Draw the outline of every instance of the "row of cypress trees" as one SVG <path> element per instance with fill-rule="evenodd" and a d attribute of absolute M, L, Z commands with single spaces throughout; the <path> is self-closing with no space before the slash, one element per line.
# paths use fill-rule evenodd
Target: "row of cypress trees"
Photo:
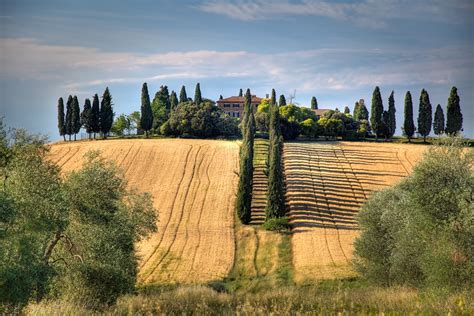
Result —
<path fill-rule="evenodd" d="M 84 107 L 81 113 L 79 103 L 77 96 L 73 96 L 69 95 L 66 105 L 66 110 L 64 106 L 63 98 L 61 96 L 58 100 L 57 113 L 58 111 L 58 127 L 59 133 L 65 141 L 68 134 L 70 141 L 73 134 L 76 141 L 76 135 L 83 126 L 91 139 L 92 133 L 95 140 L 97 133 L 101 133 L 105 139 L 112 126 L 114 114 L 113 109 L 112 97 L 107 86 L 103 94 L 99 108 L 99 99 L 98 94 L 94 94 L 92 105 L 89 98 L 85 99 Z"/>

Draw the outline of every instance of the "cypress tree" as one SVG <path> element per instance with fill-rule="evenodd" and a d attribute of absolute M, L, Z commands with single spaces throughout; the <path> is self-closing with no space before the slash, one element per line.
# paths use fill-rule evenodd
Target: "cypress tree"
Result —
<path fill-rule="evenodd" d="M 372 127 L 373 131 L 375 132 L 376 136 L 377 137 L 381 136 L 382 131 L 381 128 L 383 111 L 383 105 L 379 87 L 377 86 L 376 85 L 372 98 L 371 118 L 370 120 Z"/>
<path fill-rule="evenodd" d="M 184 84 L 181 89 L 180 94 L 179 103 L 183 103 L 188 101 L 188 99 L 186 91 Z"/>
<path fill-rule="evenodd" d="M 410 91 L 407 91 L 405 98 L 404 117 L 404 124 L 403 129 L 404 135 L 408 138 L 409 142 L 410 142 L 415 132 L 415 127 L 413 117 L 413 108 L 412 99 Z"/>
<path fill-rule="evenodd" d="M 219 97 L 219 100 L 223 100 L 223 96 L 221 94 Z"/>
<path fill-rule="evenodd" d="M 380 135 L 384 137 L 385 139 L 385 140 L 389 138 L 390 134 L 390 114 L 388 111 L 384 110 L 382 116 L 382 121 L 380 125 Z"/>
<path fill-rule="evenodd" d="M 272 89 L 270 103 L 270 105 L 277 105 L 276 100 L 276 94 L 275 89 Z"/>
<path fill-rule="evenodd" d="M 65 124 L 65 119 L 64 106 L 63 99 L 61 96 L 58 100 L 57 110 L 58 128 L 60 136 L 63 136 L 64 141 L 66 140 L 65 137 L 65 133 L 66 129 Z"/>
<path fill-rule="evenodd" d="M 358 101 L 356 101 L 354 106 L 353 113 L 353 118 L 356 120 L 360 120 L 358 119 L 360 111 L 360 106 Z"/>
<path fill-rule="evenodd" d="M 279 100 L 279 106 L 285 106 L 286 104 L 286 99 L 284 95 L 282 95 L 284 94 L 280 95 Z"/>
<path fill-rule="evenodd" d="M 202 102 L 202 98 L 201 94 L 200 83 L 197 83 L 196 86 L 195 90 L 194 103 L 198 105 L 200 105 Z"/>
<path fill-rule="evenodd" d="M 311 100 L 311 109 L 316 110 L 314 109 L 318 109 L 318 105 L 317 100 L 315 96 L 313 96 Z"/>
<path fill-rule="evenodd" d="M 73 133 L 73 98 L 70 94 L 66 105 L 66 111 L 65 130 L 65 134 L 69 136 L 69 141 L 71 140 L 71 136 Z"/>
<path fill-rule="evenodd" d="M 455 135 L 462 130 L 463 118 L 461 111 L 460 104 L 460 99 L 457 93 L 457 87 L 452 87 L 449 98 L 448 97 L 447 112 L 446 128 L 445 130 L 446 134 L 451 135 Z"/>
<path fill-rule="evenodd" d="M 350 110 L 348 106 L 345 106 L 344 111 L 345 114 L 350 114 Z"/>
<path fill-rule="evenodd" d="M 433 125 L 433 130 L 436 136 L 437 134 L 438 136 L 444 133 L 445 129 L 445 120 L 443 111 L 440 104 L 438 104 L 435 111 Z"/>
<path fill-rule="evenodd" d="M 92 128 L 92 120 L 91 122 L 92 114 L 92 109 L 90 99 L 86 98 L 85 101 L 82 113 L 81 114 L 81 122 L 87 133 L 88 133 L 89 139 L 91 138 Z"/>
<path fill-rule="evenodd" d="M 73 106 L 72 117 L 72 133 L 74 133 L 74 140 L 76 140 L 76 134 L 79 133 L 82 125 L 81 124 L 80 108 L 77 96 L 74 96 L 73 99 L 72 108 Z"/>
<path fill-rule="evenodd" d="M 112 98 L 109 90 L 107 86 L 104 92 L 101 103 L 100 114 L 100 129 L 102 133 L 104 138 L 106 138 L 107 134 L 109 133 L 113 123 L 113 117 L 114 115 L 112 105 Z"/>
<path fill-rule="evenodd" d="M 242 97 L 243 95 L 243 91 L 241 88 L 239 91 L 239 95 L 237 96 Z"/>
<path fill-rule="evenodd" d="M 426 90 L 422 89 L 420 97 L 419 109 L 418 120 L 418 133 L 423 136 L 424 142 L 426 142 L 426 138 L 430 133 L 432 125 L 432 107 L 430 101 L 429 96 Z"/>
<path fill-rule="evenodd" d="M 395 133 L 396 129 L 396 112 L 394 96 L 394 91 L 392 91 L 389 97 L 388 104 L 389 102 L 388 111 L 388 115 L 389 115 L 387 124 L 388 130 L 388 138 L 392 138 Z"/>
<path fill-rule="evenodd" d="M 146 81 L 142 86 L 141 97 L 141 107 L 140 128 L 145 131 L 145 137 L 149 138 L 148 137 L 148 133 L 151 128 L 152 128 L 153 120 L 153 116 L 152 109 L 150 103 L 150 99 L 148 90 L 147 85 Z"/>
<path fill-rule="evenodd" d="M 237 192 L 236 211 L 239 218 L 243 224 L 248 224 L 251 219 L 251 205 L 253 181 L 253 149 L 254 141 L 255 123 L 251 101 L 250 89 L 247 89 L 244 106 L 245 127 L 244 128 L 242 145 L 240 149 L 240 170 L 238 188 Z"/>
<path fill-rule="evenodd" d="M 177 106 L 178 104 L 178 100 L 176 92 L 173 90 L 170 95 L 170 106 L 173 111 Z"/>
<path fill-rule="evenodd" d="M 96 93 L 93 98 L 91 114 L 91 129 L 93 133 L 94 137 L 95 140 L 96 138 L 96 133 L 100 133 L 100 115 L 99 98 L 97 93 Z"/>

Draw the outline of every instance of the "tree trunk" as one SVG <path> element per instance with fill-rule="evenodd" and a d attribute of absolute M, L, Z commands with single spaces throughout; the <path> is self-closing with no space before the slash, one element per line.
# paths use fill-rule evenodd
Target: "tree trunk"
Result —
<path fill-rule="evenodd" d="M 50 258 L 55 247 L 61 238 L 61 232 L 57 231 L 52 239 L 47 246 L 43 255 L 42 261 L 45 266 L 49 266 L 49 258 Z M 37 283 L 37 290 L 36 301 L 39 302 L 44 298 L 46 290 L 45 291 L 46 286 L 45 285 L 47 277 L 46 275 L 43 275 Z"/>
<path fill-rule="evenodd" d="M 69 134 L 69 141 L 71 141 L 71 134 Z"/>
<path fill-rule="evenodd" d="M 76 141 L 76 132 L 74 135 L 74 141 Z"/>
<path fill-rule="evenodd" d="M 63 136 L 63 140 L 66 141 L 66 139 L 65 135 L 65 134 L 61 136 Z"/>

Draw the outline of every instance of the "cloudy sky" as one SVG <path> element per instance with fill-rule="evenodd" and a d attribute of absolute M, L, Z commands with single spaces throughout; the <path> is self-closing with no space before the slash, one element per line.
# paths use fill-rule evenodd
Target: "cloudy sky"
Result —
<path fill-rule="evenodd" d="M 56 124 L 56 104 L 59 96 L 77 95 L 81 103 L 95 93 L 101 94 L 107 85 L 111 90 L 116 114 L 132 112 L 139 109 L 141 84 L 147 81 L 151 95 L 163 84 L 178 92 L 183 83 L 192 96 L 196 82 L 200 82 L 204 97 L 215 99 L 238 94 L 239 88 L 250 88 L 255 95 L 264 96 L 273 88 L 287 96 L 296 92 L 296 103 L 308 107 L 311 96 L 316 95 L 320 108 L 352 107 L 355 101 L 363 97 L 370 106 L 371 93 L 376 85 L 380 86 L 385 106 L 391 90 L 395 91 L 398 125 L 402 123 L 404 95 L 408 89 L 412 92 L 417 113 L 419 95 L 422 88 L 428 89 L 433 107 L 440 103 L 444 108 L 452 85 L 458 86 L 464 118 L 465 134 L 474 138 L 474 3 L 470 0 L 398 0 L 324 1 L 314 0 L 292 1 L 236 0 L 157 1 L 147 0 L 130 1 L 88 0 L 75 1 L 63 0 L 45 1 L 1 0 L 0 5 L 0 93 L 0 113 L 10 127 L 25 127 L 31 131 L 48 134 L 52 140 L 58 139 Z"/>

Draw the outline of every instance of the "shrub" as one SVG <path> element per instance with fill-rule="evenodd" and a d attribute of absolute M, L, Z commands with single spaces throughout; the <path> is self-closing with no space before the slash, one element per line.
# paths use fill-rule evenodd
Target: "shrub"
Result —
<path fill-rule="evenodd" d="M 284 232 L 289 232 L 291 229 L 291 225 L 289 222 L 289 218 L 287 217 L 281 217 L 277 218 L 273 218 L 267 219 L 265 223 L 263 225 L 264 229 L 271 231 Z"/>

